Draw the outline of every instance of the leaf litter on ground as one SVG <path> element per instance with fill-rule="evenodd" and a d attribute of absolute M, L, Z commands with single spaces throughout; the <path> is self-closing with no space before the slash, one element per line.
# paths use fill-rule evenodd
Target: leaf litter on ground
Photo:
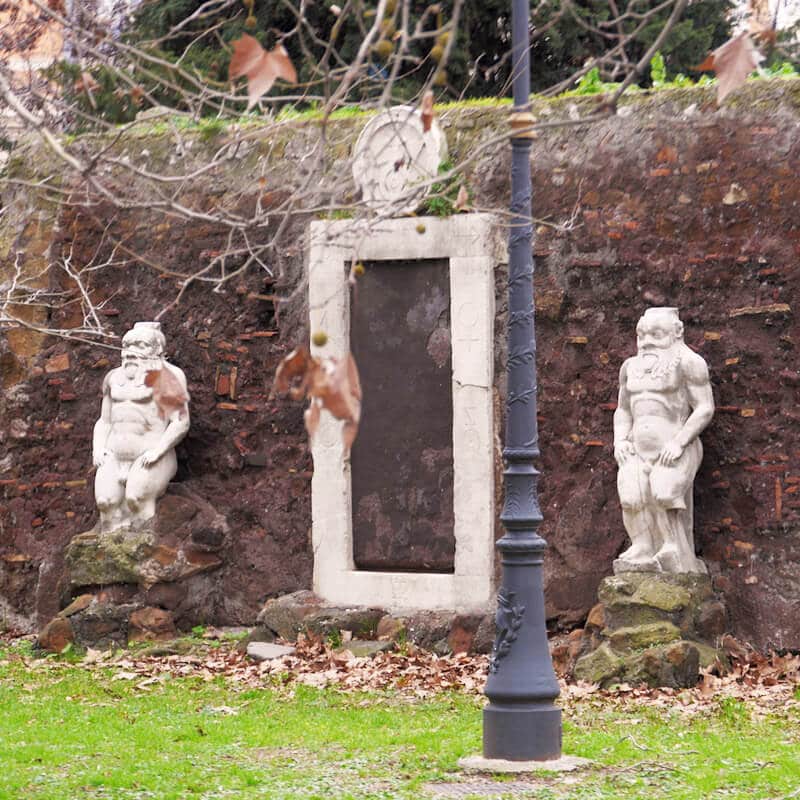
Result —
<path fill-rule="evenodd" d="M 137 690 L 145 691 L 171 678 L 192 678 L 209 681 L 222 677 L 245 689 L 279 685 L 289 688 L 296 684 L 354 692 L 391 692 L 402 698 L 424 700 L 449 691 L 480 697 L 487 678 L 488 655 L 439 655 L 410 644 L 369 657 L 357 657 L 347 649 L 335 649 L 319 636 L 300 635 L 292 654 L 258 664 L 229 641 L 214 647 L 201 643 L 190 653 L 156 656 L 134 650 L 112 651 L 88 650 L 81 661 L 23 656 L 10 652 L 5 658 L 20 658 L 30 668 L 55 670 L 76 666 L 89 670 L 110 669 L 111 681 L 131 681 Z M 697 686 L 687 689 L 657 688 L 619 684 L 606 689 L 587 683 L 559 679 L 561 694 L 559 702 L 567 714 L 577 705 L 619 706 L 620 710 L 639 705 L 670 708 L 688 716 L 716 709 L 725 698 L 746 702 L 752 715 L 763 716 L 800 705 L 800 654 L 772 652 L 766 656 L 743 646 L 730 636 L 722 642 L 732 664 L 725 671 L 719 662 L 702 671 Z M 15 641 L 8 636 L 0 638 L 0 643 Z"/>

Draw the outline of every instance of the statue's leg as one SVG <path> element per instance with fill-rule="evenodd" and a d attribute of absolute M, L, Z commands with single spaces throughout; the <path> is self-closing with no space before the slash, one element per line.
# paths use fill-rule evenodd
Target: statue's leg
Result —
<path fill-rule="evenodd" d="M 703 454 L 696 439 L 684 452 L 680 459 L 671 466 L 655 465 L 650 476 L 651 489 L 656 511 L 655 515 L 656 523 L 663 537 L 663 542 L 656 556 L 657 562 L 664 571 L 676 573 L 697 572 L 706 572 L 705 565 L 694 553 L 692 508 L 691 497 L 694 478 Z"/>
<path fill-rule="evenodd" d="M 171 450 L 155 463 L 146 467 L 137 462 L 131 467 L 126 486 L 125 500 L 134 520 L 140 522 L 147 521 L 155 515 L 156 501 L 166 490 L 167 486 L 177 470 L 177 463 L 175 453 Z"/>
<path fill-rule="evenodd" d="M 631 540 L 631 546 L 619 556 L 620 560 L 638 564 L 648 562 L 653 559 L 656 550 L 652 535 L 652 519 L 647 500 L 647 476 L 650 466 L 635 455 L 631 455 L 619 468 L 617 482 L 620 501 L 622 508 L 624 526 Z"/>
<path fill-rule="evenodd" d="M 120 521 L 120 508 L 125 495 L 124 472 L 115 457 L 109 455 L 98 469 L 95 478 L 95 499 L 100 515 L 100 526 L 104 529 L 112 527 Z"/>

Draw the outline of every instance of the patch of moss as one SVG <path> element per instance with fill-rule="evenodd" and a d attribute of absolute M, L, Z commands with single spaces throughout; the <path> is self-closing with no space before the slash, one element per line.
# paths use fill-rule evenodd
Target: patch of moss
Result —
<path fill-rule="evenodd" d="M 116 583 L 137 583 L 141 576 L 140 565 L 150 556 L 155 538 L 152 531 L 144 530 L 140 532 L 128 531 L 122 533 L 114 531 L 105 534 L 89 531 L 73 538 L 67 549 L 65 558 L 69 571 L 71 586 L 106 585 Z"/>
<path fill-rule="evenodd" d="M 674 612 L 686 607 L 692 601 L 691 593 L 683 586 L 671 584 L 654 578 L 648 578 L 641 583 L 633 596 L 641 603 L 666 612 Z"/>
<path fill-rule="evenodd" d="M 227 122 L 219 118 L 203 119 L 198 126 L 198 132 L 199 136 L 202 141 L 210 141 L 215 139 L 227 129 Z"/>
<path fill-rule="evenodd" d="M 612 648 L 616 651 L 625 651 L 645 649 L 657 645 L 666 643 L 680 639 L 680 631 L 674 624 L 665 621 L 618 629 L 610 633 L 610 640 Z"/>
<path fill-rule="evenodd" d="M 579 659 L 575 667 L 575 679 L 595 684 L 606 685 L 622 673 L 624 666 L 624 660 L 613 652 L 608 642 L 602 644 L 591 653 Z"/>

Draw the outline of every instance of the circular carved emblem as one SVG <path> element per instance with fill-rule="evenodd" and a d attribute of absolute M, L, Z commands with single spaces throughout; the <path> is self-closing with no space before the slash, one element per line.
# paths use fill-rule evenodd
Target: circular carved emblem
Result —
<path fill-rule="evenodd" d="M 364 202 L 370 209 L 379 210 L 391 204 L 393 216 L 413 212 L 430 190 L 430 182 L 437 174 L 439 164 L 448 156 L 445 136 L 435 119 L 429 130 L 425 131 L 419 111 L 409 106 L 396 106 L 376 116 L 365 126 L 356 143 L 353 164 L 354 181 L 361 188 Z"/>

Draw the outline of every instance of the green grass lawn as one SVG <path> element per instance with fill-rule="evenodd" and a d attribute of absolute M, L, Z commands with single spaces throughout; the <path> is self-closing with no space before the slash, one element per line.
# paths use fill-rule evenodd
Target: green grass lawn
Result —
<path fill-rule="evenodd" d="M 578 773 L 509 779 L 462 775 L 456 766 L 459 757 L 480 752 L 482 698 L 448 692 L 421 701 L 408 694 L 349 693 L 300 685 L 272 676 L 258 689 L 226 678 L 170 677 L 144 682 L 114 666 L 87 666 L 55 658 L 31 661 L 26 644 L 0 644 L 0 797 L 36 800 L 82 800 L 86 798 L 247 798 L 344 800 L 348 798 L 524 797 L 537 798 L 800 798 L 800 710 L 795 699 L 776 709 L 727 697 L 689 715 L 675 698 L 675 707 L 595 694 L 569 700 L 565 708 L 564 751 L 592 759 L 595 765 Z"/>

